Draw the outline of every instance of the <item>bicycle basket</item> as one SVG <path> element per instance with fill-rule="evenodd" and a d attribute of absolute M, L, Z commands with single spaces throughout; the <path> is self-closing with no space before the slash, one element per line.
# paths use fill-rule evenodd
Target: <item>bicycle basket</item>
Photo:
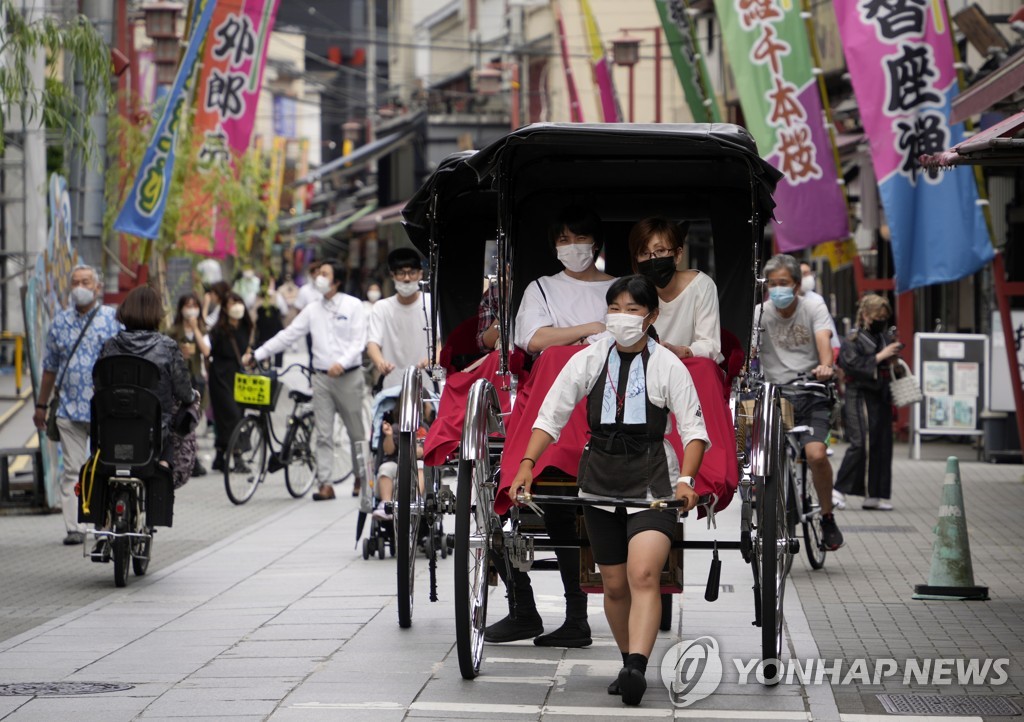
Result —
<path fill-rule="evenodd" d="M 258 374 L 236 373 L 234 383 L 234 399 L 239 406 L 243 408 L 259 410 L 275 410 L 283 386 L 272 371 L 270 374 Z"/>

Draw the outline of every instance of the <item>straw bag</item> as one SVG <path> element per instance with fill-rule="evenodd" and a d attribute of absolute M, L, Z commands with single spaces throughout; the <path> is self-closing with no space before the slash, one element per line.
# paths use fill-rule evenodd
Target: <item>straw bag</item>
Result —
<path fill-rule="evenodd" d="M 892 368 L 893 374 L 893 379 L 890 383 L 892 402 L 896 407 L 902 407 L 923 401 L 923 395 L 918 378 L 913 375 L 908 365 L 900 358 L 896 356 L 895 363 Z"/>

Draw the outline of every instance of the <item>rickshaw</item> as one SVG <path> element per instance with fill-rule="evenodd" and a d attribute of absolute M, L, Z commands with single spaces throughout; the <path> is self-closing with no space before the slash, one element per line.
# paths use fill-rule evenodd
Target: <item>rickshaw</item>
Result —
<path fill-rule="evenodd" d="M 740 357 L 729 381 L 710 359 L 686 359 L 698 390 L 713 443 L 697 481 L 701 516 L 713 517 L 738 491 L 742 508 L 738 539 L 717 542 L 717 549 L 739 550 L 753 571 L 754 625 L 760 628 L 765 680 L 775 678 L 783 648 L 783 601 L 786 576 L 799 546 L 787 517 L 779 391 L 751 369 L 753 310 L 762 293 L 763 230 L 775 207 L 771 195 L 780 174 L 759 157 L 750 134 L 730 124 L 536 124 L 516 130 L 484 149 L 448 158 L 405 207 L 406 230 L 415 246 L 429 258 L 435 339 L 449 341 L 476 316 L 481 293 L 486 240 L 496 239 L 499 347 L 470 370 L 448 374 L 436 422 L 427 438 L 425 459 L 428 466 L 455 465 L 458 479 L 454 504 L 435 505 L 434 514 L 454 510 L 455 616 L 459 670 L 465 679 L 477 677 L 482 661 L 489 585 L 499 564 L 526 571 L 535 565 L 534 553 L 555 548 L 530 517 L 532 503 L 582 503 L 574 496 L 535 493 L 525 506 L 511 504 L 504 490 L 511 480 L 548 382 L 574 350 L 548 348 L 527 371 L 522 352 L 512 348 L 512 325 L 526 285 L 538 277 L 562 270 L 546 245 L 546 226 L 562 206 L 577 202 L 595 209 L 603 220 L 605 272 L 618 277 L 632 272 L 626 239 L 634 222 L 654 214 L 691 222 L 688 246 L 718 286 L 723 334 L 729 333 Z M 573 482 L 585 435 L 566 433 L 537 462 L 539 489 L 549 472 L 562 487 Z M 682 549 L 709 549 L 710 543 L 685 542 L 679 533 L 661 591 L 682 591 Z M 418 374 L 409 373 L 403 395 L 401 429 L 414 430 L 419 398 Z M 423 509 L 422 502 L 400 484 L 396 506 Z M 600 577 L 584 568 L 584 591 L 600 592 Z M 582 527 L 579 542 L 584 566 L 590 554 Z M 400 617 L 404 591 L 412 589 L 409 581 L 399 587 Z M 512 457 L 511 471 L 503 470 L 502 455 Z"/>

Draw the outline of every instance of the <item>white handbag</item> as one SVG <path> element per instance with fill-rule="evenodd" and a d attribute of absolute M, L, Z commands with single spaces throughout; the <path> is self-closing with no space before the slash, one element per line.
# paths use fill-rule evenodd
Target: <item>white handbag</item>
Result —
<path fill-rule="evenodd" d="M 918 378 L 913 375 L 909 367 L 903 359 L 896 357 L 896 363 L 892 366 L 893 378 L 890 383 L 892 402 L 896 407 L 902 407 L 923 401 L 923 395 Z"/>

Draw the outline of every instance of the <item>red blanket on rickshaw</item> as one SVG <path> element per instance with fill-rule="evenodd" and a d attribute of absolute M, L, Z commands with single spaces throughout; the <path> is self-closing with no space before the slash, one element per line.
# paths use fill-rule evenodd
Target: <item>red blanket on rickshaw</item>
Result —
<path fill-rule="evenodd" d="M 683 360 L 694 381 L 711 445 L 705 454 L 694 484 L 698 494 L 718 494 L 717 511 L 728 505 L 739 483 L 734 431 L 723 388 L 722 372 L 713 361 L 702 357 Z M 525 450 L 541 405 L 553 382 L 570 357 L 585 347 L 578 346 L 548 348 L 537 360 L 528 376 L 520 375 L 518 395 L 512 414 L 507 419 L 500 487 L 495 503 L 496 512 L 504 513 L 511 503 L 505 491 L 510 485 Z M 508 393 L 500 390 L 501 380 L 496 374 L 498 361 L 495 351 L 474 372 L 449 375 L 441 399 L 437 420 L 432 426 L 425 442 L 425 464 L 439 465 L 454 451 L 460 442 L 469 388 L 477 378 L 488 378 L 498 389 L 503 411 L 508 411 Z M 549 446 L 536 464 L 537 470 L 553 467 L 574 477 L 589 433 L 583 400 L 576 408 L 557 442 Z M 679 458 L 683 457 L 682 445 L 673 417 L 668 438 Z"/>

